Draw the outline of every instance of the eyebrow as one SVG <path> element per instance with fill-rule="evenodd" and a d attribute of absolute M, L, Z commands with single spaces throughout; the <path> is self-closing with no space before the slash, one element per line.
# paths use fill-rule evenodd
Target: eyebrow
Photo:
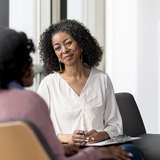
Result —
<path fill-rule="evenodd" d="M 63 40 L 63 43 L 67 41 L 68 40 L 70 40 L 70 38 L 67 38 Z M 57 45 L 59 45 L 59 43 L 55 43 L 54 46 Z"/>
<path fill-rule="evenodd" d="M 70 40 L 70 38 L 66 38 L 63 42 L 67 42 L 65 41 Z"/>

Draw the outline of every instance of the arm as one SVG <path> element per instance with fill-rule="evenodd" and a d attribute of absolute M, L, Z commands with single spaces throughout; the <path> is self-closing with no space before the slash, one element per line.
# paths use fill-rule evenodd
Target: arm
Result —
<path fill-rule="evenodd" d="M 118 106 L 116 101 L 115 96 L 112 85 L 111 81 L 108 76 L 105 76 L 103 88 L 105 89 L 104 92 L 104 112 L 103 117 L 104 129 L 97 131 L 94 129 L 88 132 L 86 135 L 88 138 L 90 143 L 91 142 L 97 142 L 105 140 L 112 137 L 117 136 L 122 134 L 122 122 Z"/>
<path fill-rule="evenodd" d="M 47 84 L 47 80 L 45 77 L 41 82 L 38 88 L 37 92 L 45 101 L 46 102 L 49 109 L 50 111 L 50 99 L 49 88 Z"/>
<path fill-rule="evenodd" d="M 106 90 L 107 94 L 106 101 L 106 105 L 104 117 L 105 128 L 104 131 L 108 133 L 110 138 L 123 134 L 122 121 L 118 106 L 116 101 L 115 94 L 113 88 L 112 83 L 109 77 L 107 77 L 107 86 Z"/>
<path fill-rule="evenodd" d="M 87 139 L 89 143 L 94 143 L 102 141 L 110 138 L 108 133 L 105 131 L 96 131 L 95 129 L 91 129 L 93 130 L 88 131 L 85 136 L 86 137 L 86 141 Z"/>
<path fill-rule="evenodd" d="M 48 76 L 44 78 L 41 82 L 37 91 L 37 92 L 47 104 L 48 107 L 50 112 L 50 117 L 54 126 L 56 134 L 60 133 L 60 129 L 57 123 L 55 115 L 52 113 L 55 113 L 53 102 L 55 100 L 53 99 L 54 95 L 53 97 L 54 91 L 54 86 L 53 88 L 54 84 L 53 86 L 54 81 L 52 81 L 50 75 L 48 75 Z"/>
<path fill-rule="evenodd" d="M 74 144 L 78 146 L 84 146 L 86 142 L 85 141 L 86 137 L 85 136 L 85 132 L 81 130 L 76 130 L 72 133 L 74 134 L 58 134 L 58 137 L 62 143 L 65 143 Z"/>
<path fill-rule="evenodd" d="M 73 143 L 72 140 L 72 134 L 66 134 L 61 133 L 57 134 L 58 139 L 63 143 L 67 143 L 72 144 Z"/>

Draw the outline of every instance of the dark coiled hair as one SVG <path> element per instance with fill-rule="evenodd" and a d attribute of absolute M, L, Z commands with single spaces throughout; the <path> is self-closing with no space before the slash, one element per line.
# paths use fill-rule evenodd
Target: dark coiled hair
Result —
<path fill-rule="evenodd" d="M 68 34 L 78 43 L 79 47 L 83 49 L 82 56 L 83 60 L 82 61 L 83 63 L 88 65 L 88 67 L 90 67 L 97 66 L 101 60 L 102 54 L 102 50 L 97 41 L 91 34 L 87 28 L 82 24 L 78 22 L 75 20 L 63 20 L 58 23 L 50 25 L 42 34 L 40 38 L 39 48 L 40 50 L 40 56 L 43 63 L 44 71 L 46 75 L 55 71 L 60 71 L 60 68 L 58 59 L 53 49 L 51 40 L 53 35 L 59 32 L 64 32 Z M 64 70 L 64 65 L 62 65 L 63 67 Z"/>
<path fill-rule="evenodd" d="M 35 51 L 34 45 L 31 39 L 28 39 L 25 33 L 23 32 L 18 32 L 14 30 L 7 28 L 0 27 L 0 89 L 7 89 L 8 87 L 8 83 L 12 81 L 16 81 L 21 84 L 22 82 L 21 80 L 24 75 L 27 71 L 32 63 L 32 60 L 30 56 L 30 53 Z"/>

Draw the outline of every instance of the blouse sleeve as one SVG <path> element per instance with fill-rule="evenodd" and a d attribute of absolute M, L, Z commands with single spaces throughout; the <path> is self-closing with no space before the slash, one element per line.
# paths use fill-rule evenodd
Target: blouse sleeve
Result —
<path fill-rule="evenodd" d="M 106 91 L 107 95 L 106 100 L 106 105 L 104 117 L 105 128 L 104 131 L 105 131 L 109 134 L 110 138 L 114 137 L 115 136 L 121 135 L 123 134 L 123 130 L 122 121 L 118 106 L 116 101 L 115 94 L 113 88 L 112 83 L 109 77 L 107 75 L 107 84 Z"/>

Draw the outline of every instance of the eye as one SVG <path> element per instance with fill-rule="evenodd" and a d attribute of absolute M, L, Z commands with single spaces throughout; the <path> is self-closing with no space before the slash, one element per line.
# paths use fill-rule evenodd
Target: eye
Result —
<path fill-rule="evenodd" d="M 72 43 L 72 41 L 67 41 L 65 44 L 68 46 L 70 46 Z"/>
<path fill-rule="evenodd" d="M 60 46 L 58 46 L 54 47 L 55 52 L 56 51 L 59 51 L 60 50 Z"/>

